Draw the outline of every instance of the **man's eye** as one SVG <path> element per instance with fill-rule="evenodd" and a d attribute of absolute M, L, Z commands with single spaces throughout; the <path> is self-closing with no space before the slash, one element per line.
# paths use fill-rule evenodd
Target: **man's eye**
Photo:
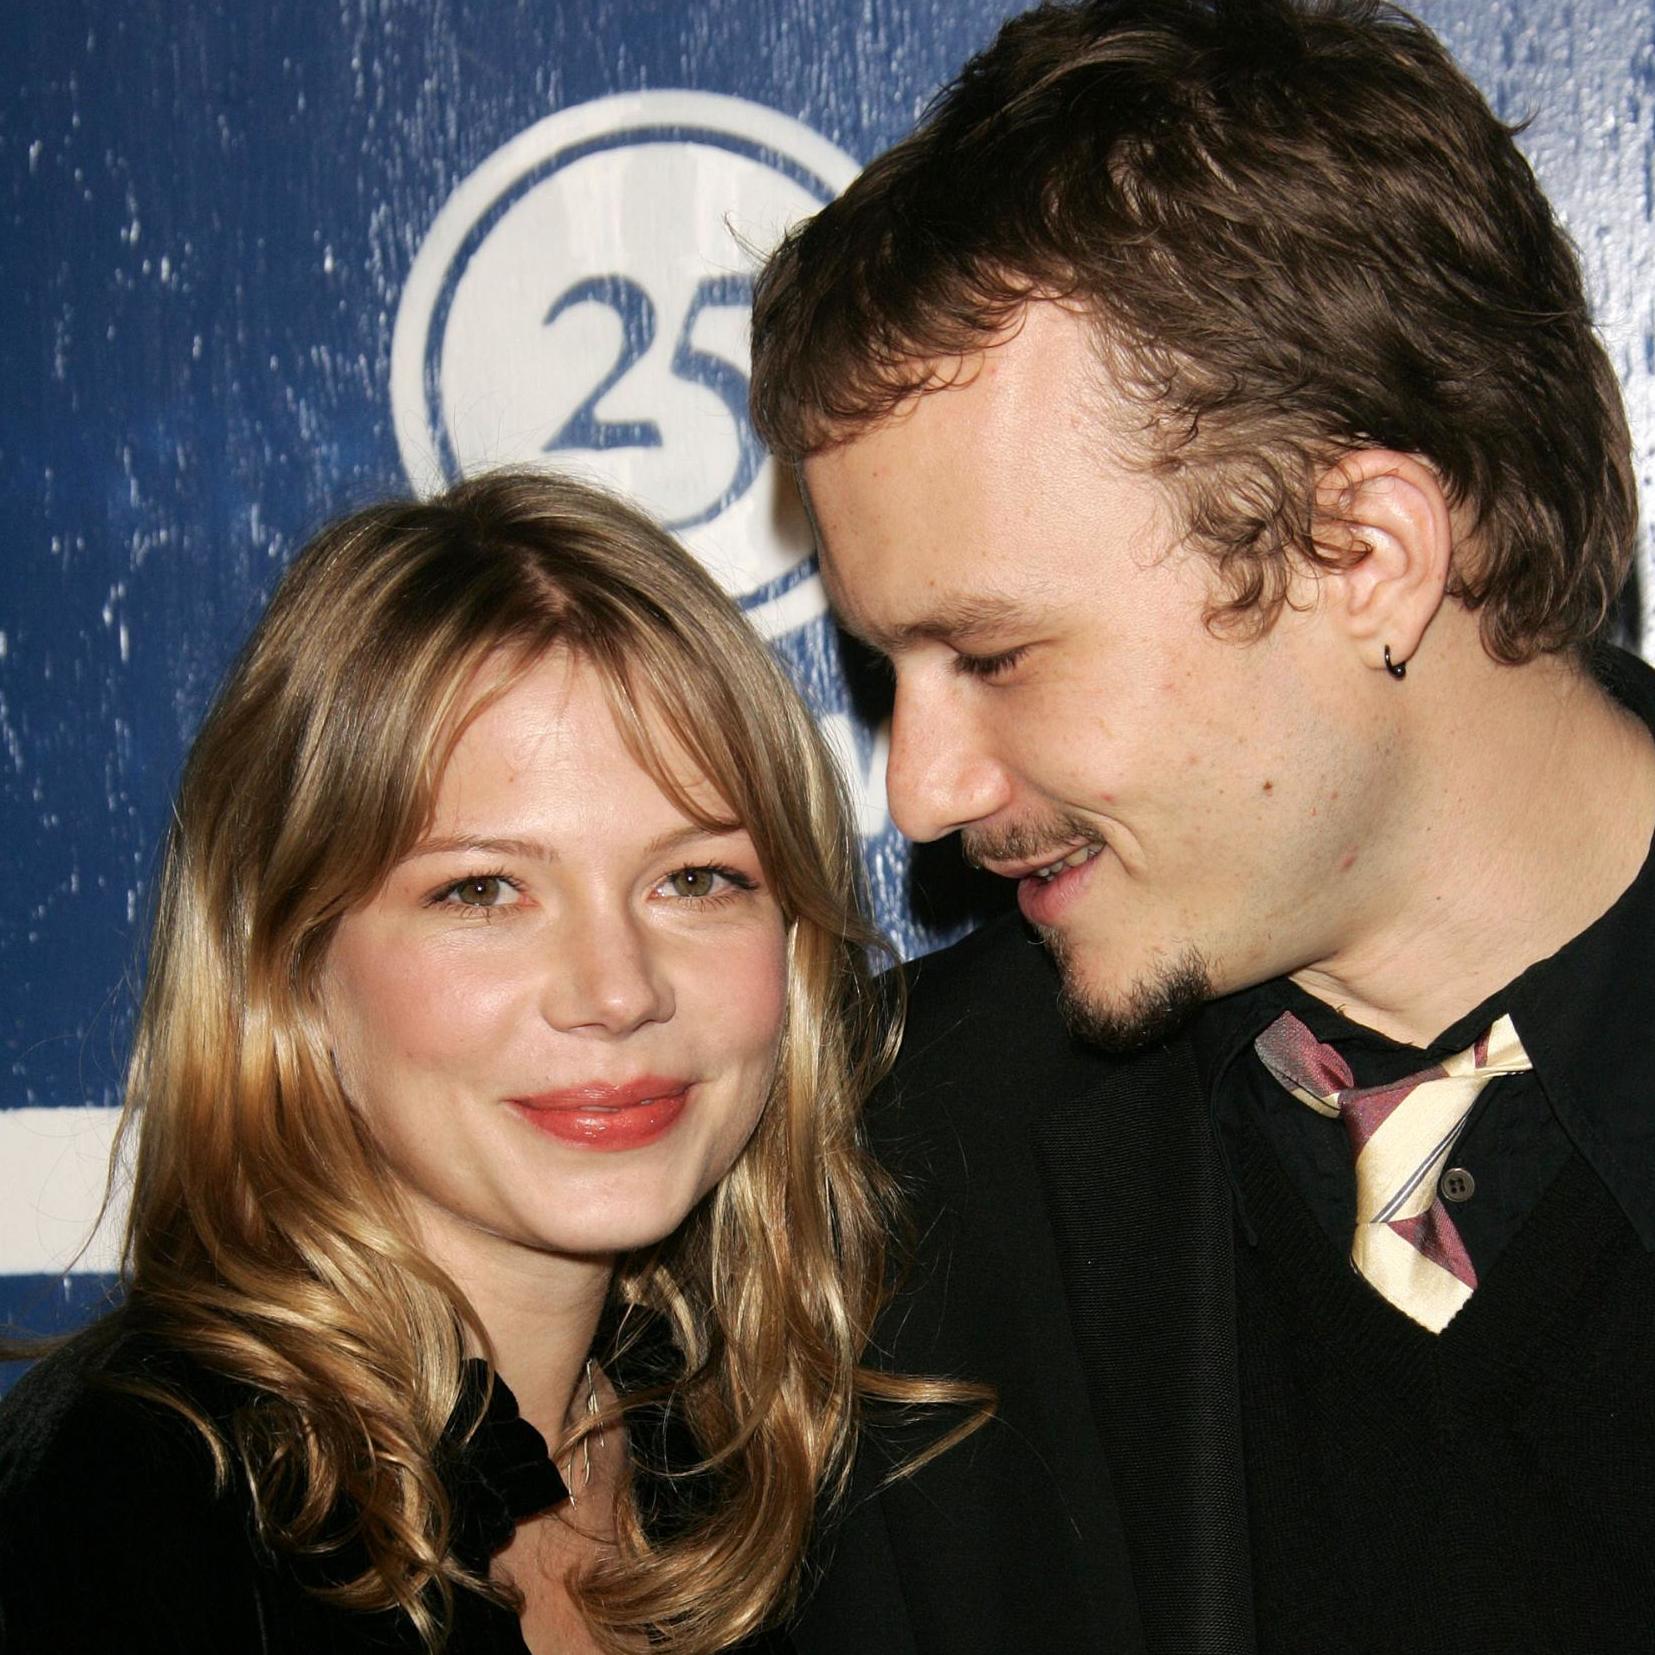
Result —
<path fill-rule="evenodd" d="M 969 677 L 991 680 L 1002 676 L 1014 668 L 1026 651 L 1021 647 L 990 655 L 956 654 L 953 665 L 956 672 Z"/>

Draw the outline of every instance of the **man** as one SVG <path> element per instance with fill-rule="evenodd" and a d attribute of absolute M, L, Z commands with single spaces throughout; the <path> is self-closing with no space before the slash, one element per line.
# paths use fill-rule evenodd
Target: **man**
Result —
<path fill-rule="evenodd" d="M 969 858 L 1015 881 L 1022 915 L 919 967 L 904 1058 L 874 1127 L 915 1193 L 919 1254 L 877 1342 L 892 1365 L 991 1380 L 1001 1396 L 996 1425 L 877 1493 L 883 1453 L 836 1531 L 798 1637 L 806 1652 L 1617 1650 L 1647 1646 L 1655 1617 L 1655 867 L 1655 673 L 1601 644 L 1632 554 L 1635 510 L 1625 419 L 1569 247 L 1509 133 L 1423 27 L 1368 0 L 1110 0 L 1016 18 L 910 137 L 779 249 L 755 304 L 755 415 L 775 451 L 799 463 L 837 613 L 895 669 L 888 798 L 897 824 L 920 841 L 958 831 Z"/>

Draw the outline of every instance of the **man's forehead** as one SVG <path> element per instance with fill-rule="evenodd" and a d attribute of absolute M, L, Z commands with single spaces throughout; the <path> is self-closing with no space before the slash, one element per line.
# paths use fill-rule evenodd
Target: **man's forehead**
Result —
<path fill-rule="evenodd" d="M 1100 396 L 1095 338 L 1090 323 L 1054 303 L 1037 303 L 1018 333 L 988 349 L 968 372 L 808 457 L 799 468 L 800 486 L 816 534 L 827 595 L 848 631 L 887 653 L 929 638 L 995 638 L 1046 616 L 1081 573 L 1099 568 L 1099 555 L 1169 544 L 1167 501 L 1143 464 L 1119 452 L 1120 397 Z"/>
<path fill-rule="evenodd" d="M 839 565 L 917 551 L 935 538 L 947 539 L 952 521 L 980 516 L 977 494 L 994 484 L 974 465 L 964 480 L 953 474 L 962 454 L 987 447 L 959 429 L 971 414 L 965 390 L 953 389 L 931 393 L 807 457 L 798 468 L 798 485 L 830 582 Z"/>
<path fill-rule="evenodd" d="M 1035 625 L 1050 609 L 1050 596 L 1040 572 L 1012 559 L 1001 564 L 989 582 L 980 567 L 952 554 L 958 549 L 945 542 L 885 540 L 876 549 L 858 545 L 854 533 L 841 537 L 841 556 L 817 529 L 821 572 L 827 600 L 842 628 L 877 652 L 894 656 L 925 642 L 942 642 L 963 648 Z"/>
<path fill-rule="evenodd" d="M 934 487 L 927 506 L 945 511 L 950 502 L 982 493 L 1012 495 L 1036 486 L 1056 450 L 1082 450 L 1087 464 L 1109 466 L 1142 461 L 1146 413 L 1141 401 L 1121 387 L 1100 349 L 1098 328 L 1092 318 L 1054 300 L 1035 300 L 1024 306 L 1016 327 L 972 353 L 927 366 L 923 388 L 866 422 L 841 429 L 801 463 L 802 486 L 814 495 L 818 522 L 879 513 L 892 491 L 908 493 L 917 480 Z"/>

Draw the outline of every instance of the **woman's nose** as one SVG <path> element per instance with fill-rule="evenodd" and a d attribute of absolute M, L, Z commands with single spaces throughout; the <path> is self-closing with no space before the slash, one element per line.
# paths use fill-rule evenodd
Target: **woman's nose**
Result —
<path fill-rule="evenodd" d="M 548 964 L 542 1011 L 550 1025 L 569 1032 L 589 1031 L 610 1035 L 623 1035 L 647 1024 L 669 1020 L 676 1008 L 673 987 L 658 944 L 645 926 L 631 916 L 586 914 L 560 927 Z"/>

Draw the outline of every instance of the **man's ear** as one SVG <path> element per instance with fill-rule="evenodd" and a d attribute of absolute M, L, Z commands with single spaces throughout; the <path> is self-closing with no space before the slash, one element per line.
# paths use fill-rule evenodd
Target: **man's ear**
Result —
<path fill-rule="evenodd" d="M 1321 474 L 1316 485 L 1312 532 L 1318 546 L 1344 566 L 1319 573 L 1322 600 L 1365 666 L 1379 669 L 1389 665 L 1394 674 L 1413 658 L 1430 623 L 1444 600 L 1451 568 L 1455 531 L 1451 506 L 1436 470 L 1420 457 L 1391 450 L 1366 448 L 1344 454 Z"/>

